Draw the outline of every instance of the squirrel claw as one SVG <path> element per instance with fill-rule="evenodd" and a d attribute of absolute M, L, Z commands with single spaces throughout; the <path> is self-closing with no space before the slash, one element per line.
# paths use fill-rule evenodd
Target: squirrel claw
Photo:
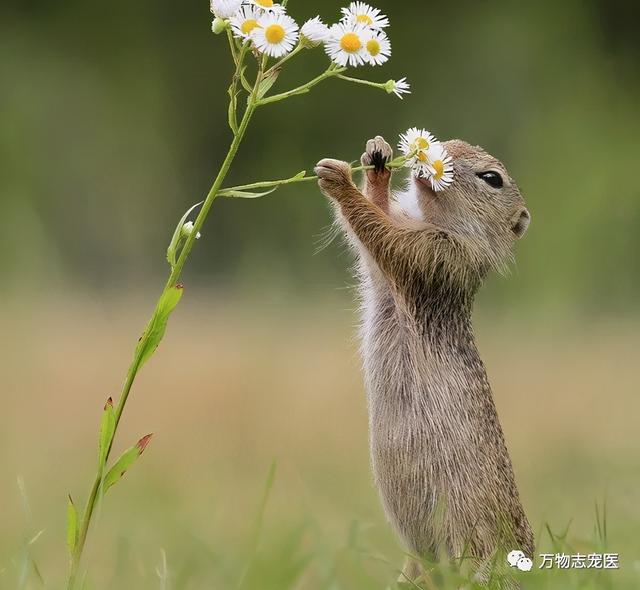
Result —
<path fill-rule="evenodd" d="M 376 172 L 381 172 L 385 169 L 386 160 L 381 151 L 374 151 L 371 155 L 372 164 L 376 167 L 374 168 Z"/>

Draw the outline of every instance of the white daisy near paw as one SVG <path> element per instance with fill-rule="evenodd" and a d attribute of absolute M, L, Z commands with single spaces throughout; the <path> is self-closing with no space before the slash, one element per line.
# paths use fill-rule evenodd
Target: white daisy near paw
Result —
<path fill-rule="evenodd" d="M 343 22 L 353 24 L 361 24 L 374 29 L 382 29 L 389 26 L 389 19 L 378 9 L 374 8 L 363 2 L 352 2 L 348 8 L 342 8 L 343 18 Z"/>
<path fill-rule="evenodd" d="M 391 55 L 391 44 L 385 32 L 383 31 L 370 30 L 365 37 L 364 49 L 367 62 L 372 65 L 380 65 L 386 62 Z"/>
<path fill-rule="evenodd" d="M 527 572 L 531 571 L 533 564 L 532 560 L 526 557 L 522 557 L 517 563 L 517 567 L 520 571 Z"/>
<path fill-rule="evenodd" d="M 330 34 L 329 38 L 325 43 L 325 50 L 334 63 L 342 67 L 349 65 L 354 67 L 362 65 L 367 61 L 367 55 L 365 52 L 365 45 L 369 31 L 364 25 L 348 23 L 343 22 L 332 26 L 330 30 Z"/>
<path fill-rule="evenodd" d="M 406 81 L 406 77 L 404 77 L 398 81 L 394 80 L 389 80 L 385 85 L 385 89 L 388 94 L 395 94 L 398 98 L 403 99 L 403 94 L 411 94 L 411 88 L 410 84 Z"/>
<path fill-rule="evenodd" d="M 307 41 L 309 46 L 317 46 L 326 41 L 330 35 L 330 29 L 318 16 L 304 23 L 300 31 L 303 38 Z"/>
<path fill-rule="evenodd" d="M 227 19 L 234 15 L 240 8 L 244 0 L 210 0 L 210 11 L 217 17 L 223 19 Z"/>
<path fill-rule="evenodd" d="M 284 10 L 283 5 L 277 4 L 271 0 L 249 0 L 249 3 L 264 11 L 271 12 L 283 12 Z"/>
<path fill-rule="evenodd" d="M 253 6 L 245 5 L 229 19 L 234 36 L 245 40 L 249 39 L 255 28 L 259 26 L 259 20 L 262 15 Z"/>
<path fill-rule="evenodd" d="M 427 152 L 428 169 L 430 173 L 429 180 L 434 191 L 440 191 L 445 189 L 452 183 L 454 178 L 453 161 L 444 147 L 439 142 L 433 143 Z"/>
<path fill-rule="evenodd" d="M 411 168 L 417 175 L 426 177 L 430 174 L 428 154 L 429 149 L 437 142 L 434 136 L 427 130 L 414 127 L 410 129 L 405 133 L 400 136 L 399 149 L 407 159 L 406 165 Z"/>
<path fill-rule="evenodd" d="M 508 564 L 512 567 L 517 567 L 518 561 L 526 557 L 524 553 L 518 550 L 512 550 L 507 556 L 507 560 Z"/>
<path fill-rule="evenodd" d="M 295 21 L 290 17 L 284 13 L 278 12 L 269 12 L 262 15 L 258 22 L 258 26 L 253 29 L 251 36 L 255 46 L 259 52 L 275 58 L 281 57 L 289 53 L 293 49 L 297 42 L 299 37 L 299 28 Z"/>

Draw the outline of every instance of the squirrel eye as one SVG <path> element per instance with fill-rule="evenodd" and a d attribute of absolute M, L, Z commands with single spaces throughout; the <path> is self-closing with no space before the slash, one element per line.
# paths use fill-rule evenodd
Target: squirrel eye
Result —
<path fill-rule="evenodd" d="M 494 188 L 502 188 L 504 183 L 502 176 L 498 173 L 494 171 L 488 171 L 486 172 L 478 173 L 477 176 L 488 184 Z"/>

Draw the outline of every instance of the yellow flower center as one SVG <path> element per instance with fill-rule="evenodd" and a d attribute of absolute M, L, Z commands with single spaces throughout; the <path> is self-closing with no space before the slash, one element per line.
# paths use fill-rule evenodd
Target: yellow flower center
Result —
<path fill-rule="evenodd" d="M 358 14 L 356 18 L 357 22 L 365 24 L 369 26 L 373 24 L 373 20 L 372 19 L 369 15 L 365 14 Z"/>
<path fill-rule="evenodd" d="M 418 152 L 416 155 L 417 158 L 422 162 L 427 162 L 428 160 L 428 158 L 426 152 L 422 151 L 418 151 Z"/>
<path fill-rule="evenodd" d="M 241 28 L 241 29 L 243 33 L 248 35 L 252 31 L 258 26 L 258 23 L 256 19 L 247 19 L 242 23 Z"/>
<path fill-rule="evenodd" d="M 429 143 L 425 138 L 421 137 L 420 136 L 417 140 L 416 138 L 415 144 L 417 148 L 422 150 L 430 148 L 429 147 Z"/>
<path fill-rule="evenodd" d="M 285 39 L 286 33 L 284 29 L 281 25 L 277 24 L 271 24 L 265 31 L 265 37 L 267 41 L 271 44 L 279 44 Z"/>
<path fill-rule="evenodd" d="M 264 8 L 269 8 L 273 7 L 274 3 L 273 0 L 255 0 L 255 3 Z"/>
<path fill-rule="evenodd" d="M 435 171 L 435 172 L 434 176 L 435 180 L 440 180 L 444 175 L 444 165 L 442 161 L 443 160 L 436 160 L 432 165 Z"/>
<path fill-rule="evenodd" d="M 340 45 L 343 50 L 349 53 L 355 53 L 359 51 L 362 47 L 362 43 L 359 36 L 356 34 L 351 32 L 344 35 L 341 40 Z"/>
<path fill-rule="evenodd" d="M 368 51 L 370 55 L 374 56 L 374 57 L 380 54 L 381 50 L 381 48 L 380 44 L 376 39 L 372 39 L 367 42 L 367 51 Z"/>

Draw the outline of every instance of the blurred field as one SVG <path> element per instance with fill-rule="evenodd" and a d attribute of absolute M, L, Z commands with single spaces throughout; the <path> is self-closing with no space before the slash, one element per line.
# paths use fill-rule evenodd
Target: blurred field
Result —
<path fill-rule="evenodd" d="M 326 82 L 308 95 L 259 112 L 227 180 L 229 185 L 290 176 L 327 156 L 356 160 L 367 138 L 381 132 L 391 141 L 410 126 L 426 126 L 443 139 L 459 137 L 481 145 L 504 161 L 525 195 L 534 223 L 518 249 L 518 268 L 510 280 L 491 279 L 479 300 L 478 334 L 528 513 L 545 549 L 552 549 L 543 524 L 560 534 L 571 524 L 564 547 L 585 553 L 594 537 L 596 503 L 607 504 L 608 550 L 621 553 L 621 570 L 604 577 L 581 572 L 529 575 L 523 589 L 637 590 L 640 586 L 640 367 L 640 196 L 637 174 L 640 98 L 638 4 L 624 0 L 435 3 L 375 1 L 390 16 L 393 57 L 383 68 L 358 70 L 355 75 L 382 81 L 407 76 L 414 92 L 403 101 L 368 88 Z M 31 3 L 8 0 L 0 4 L 0 246 L 3 251 L 0 439 L 0 590 L 62 589 L 66 566 L 64 523 L 67 493 L 81 506 L 95 467 L 97 425 L 105 398 L 118 393 L 131 353 L 167 271 L 163 254 L 179 216 L 206 193 L 229 144 L 226 92 L 231 71 L 224 39 L 211 35 L 208 3 L 153 0 L 76 1 Z M 87 590 L 372 590 L 391 587 L 404 554 L 385 521 L 368 470 L 366 409 L 359 368 L 352 297 L 346 289 L 348 258 L 336 244 L 314 257 L 317 238 L 331 221 L 327 205 L 311 182 L 256 201 L 217 201 L 184 275 L 188 293 L 172 320 L 166 339 L 137 382 L 117 439 L 117 452 L 150 431 L 157 433 L 141 462 L 111 491 L 89 541 Z M 319 49 L 291 62 L 273 90 L 287 90 L 325 70 L 327 59 Z M 317 14 L 334 23 L 345 1 L 291 2 L 290 13 L 300 22 Z M 265 481 L 274 460 L 278 466 L 258 536 Z"/>
<path fill-rule="evenodd" d="M 188 295 L 172 323 L 165 343 L 144 371 L 132 397 L 118 441 L 118 449 L 150 431 L 157 434 L 143 459 L 109 495 L 97 527 L 92 532 L 88 555 L 91 572 L 87 589 L 127 588 L 236 589 L 249 558 L 264 486 L 272 460 L 278 464 L 256 558 L 242 587 L 254 589 L 383 589 L 395 579 L 403 553 L 384 520 L 368 472 L 366 412 L 354 335 L 355 316 L 348 296 L 302 303 L 214 298 L 205 291 Z M 601 586 L 579 585 L 581 571 L 551 587 L 637 588 L 640 574 L 640 460 L 638 435 L 638 322 L 560 323 L 555 321 L 515 322 L 484 314 L 477 329 L 528 514 L 538 530 L 545 521 L 558 533 L 572 520 L 570 539 L 592 539 L 596 504 L 607 499 L 609 550 L 621 553 L 622 569 Z M 13 303 L 4 309 L 2 320 L 6 336 L 2 342 L 3 426 L 0 435 L 0 521 L 0 588 L 60 588 L 65 569 L 64 510 L 67 492 L 82 502 L 94 468 L 96 426 L 104 399 L 116 392 L 147 308 L 137 296 L 124 299 L 79 298 Z M 25 586 L 18 586 L 23 541 L 44 530 L 31 549 L 46 584 L 32 574 Z M 22 476 L 31 509 L 25 514 L 16 482 Z M 165 550 L 168 576 L 163 582 L 155 573 Z"/>

